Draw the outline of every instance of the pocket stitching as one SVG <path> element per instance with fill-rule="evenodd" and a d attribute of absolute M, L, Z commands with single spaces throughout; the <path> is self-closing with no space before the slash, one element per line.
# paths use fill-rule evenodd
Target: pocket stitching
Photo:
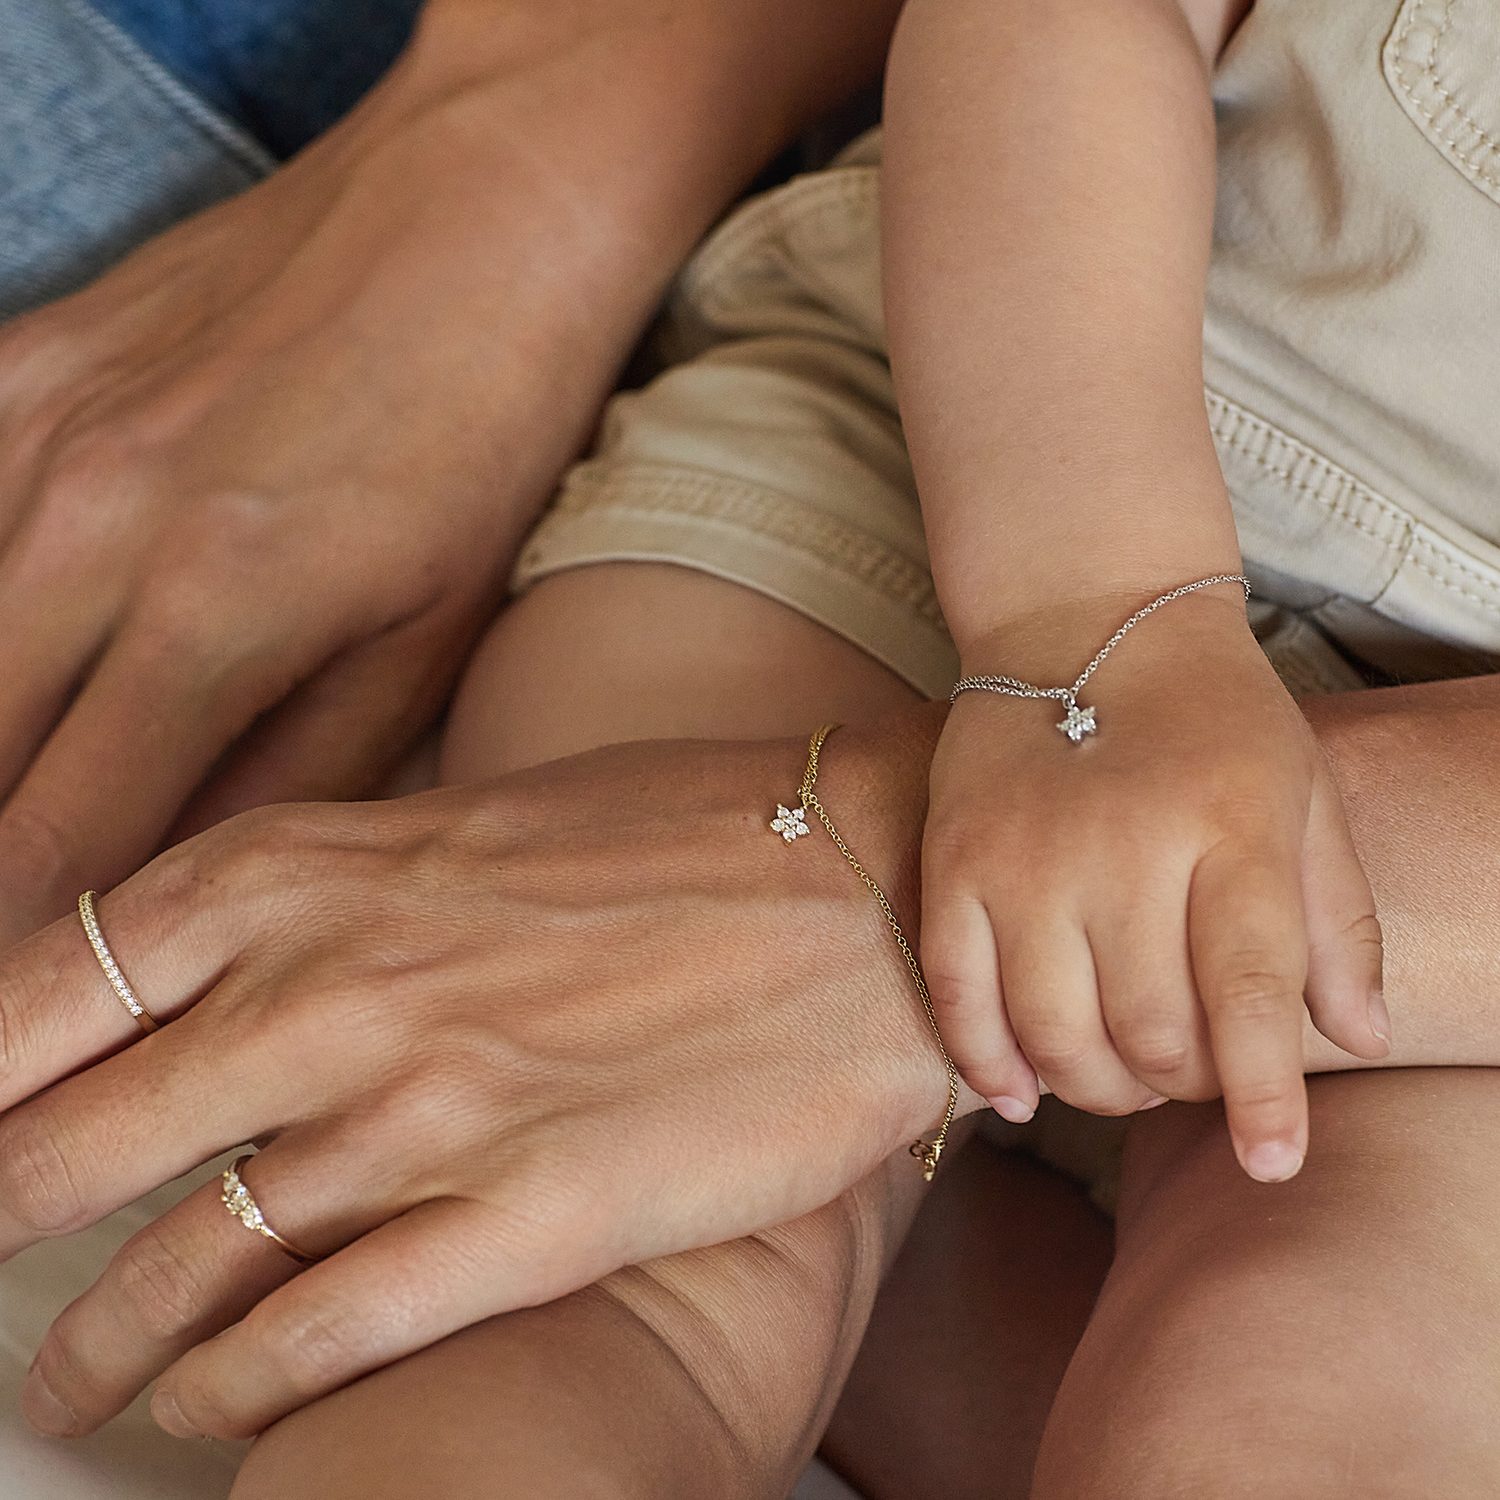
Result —
<path fill-rule="evenodd" d="M 1441 22 L 1435 34 L 1431 53 L 1417 76 L 1419 82 L 1424 80 L 1473 134 L 1482 147 L 1483 154 L 1464 148 L 1452 134 L 1445 134 L 1438 124 L 1437 111 L 1429 107 L 1419 95 L 1410 78 L 1406 43 L 1427 0 L 1406 0 L 1404 21 L 1387 43 L 1386 53 L 1394 79 L 1413 109 L 1426 123 L 1433 139 L 1488 187 L 1500 193 L 1500 178 L 1487 163 L 1500 149 L 1500 144 L 1463 105 L 1439 77 L 1437 61 L 1439 47 L 1451 26 L 1455 0 L 1444 0 Z"/>
<path fill-rule="evenodd" d="M 1467 558 L 1423 520 L 1413 516 L 1298 439 L 1211 388 L 1206 388 L 1214 438 L 1223 446 L 1240 455 L 1288 489 L 1317 503 L 1327 514 L 1385 546 L 1394 556 L 1392 572 L 1378 592 L 1364 603 L 1375 606 L 1394 587 L 1403 566 L 1409 566 L 1490 616 L 1500 616 L 1500 580 L 1476 561 Z M 1331 496 L 1289 468 L 1276 465 L 1255 449 L 1241 433 L 1246 430 L 1274 437 L 1313 463 L 1325 476 L 1336 475 L 1359 500 L 1358 508 L 1347 500 Z M 1399 527 L 1399 541 L 1383 534 L 1359 514 L 1357 509 L 1371 509 Z M 1468 588 L 1453 573 L 1473 581 Z"/>

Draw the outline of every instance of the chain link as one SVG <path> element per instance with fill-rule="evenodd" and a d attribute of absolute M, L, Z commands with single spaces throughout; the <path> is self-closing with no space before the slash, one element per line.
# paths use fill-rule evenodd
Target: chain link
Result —
<path fill-rule="evenodd" d="M 922 1162 L 924 1179 L 932 1181 L 955 1116 L 960 1094 L 959 1076 L 943 1040 L 930 994 L 919 963 L 884 892 L 847 845 L 815 791 L 820 755 L 825 741 L 837 725 L 824 725 L 811 736 L 805 772 L 799 793 L 802 807 L 814 813 L 839 851 L 876 900 L 909 970 L 947 1073 L 948 1099 L 940 1127 L 932 1141 L 919 1139 L 910 1146 L 910 1153 Z"/>

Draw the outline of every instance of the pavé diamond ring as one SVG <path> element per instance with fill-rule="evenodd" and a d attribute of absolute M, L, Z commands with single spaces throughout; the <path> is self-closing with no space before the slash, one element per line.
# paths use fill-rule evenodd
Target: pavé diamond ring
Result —
<path fill-rule="evenodd" d="M 147 1034 L 159 1030 L 159 1024 L 137 997 L 121 971 L 101 931 L 95 910 L 96 893 L 90 889 L 81 895 L 78 902 L 78 911 L 88 941 L 111 987 L 123 1005 Z"/>
<path fill-rule="evenodd" d="M 254 1157 L 252 1152 L 241 1157 L 223 1173 L 222 1200 L 227 1210 L 248 1229 L 271 1241 L 284 1253 L 299 1265 L 308 1266 L 315 1264 L 322 1258 L 310 1255 L 298 1249 L 275 1231 L 268 1223 L 241 1175 L 246 1163 Z"/>

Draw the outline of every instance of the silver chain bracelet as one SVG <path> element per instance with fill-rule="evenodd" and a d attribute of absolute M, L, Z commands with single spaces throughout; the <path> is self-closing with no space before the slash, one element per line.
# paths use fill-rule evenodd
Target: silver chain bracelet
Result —
<path fill-rule="evenodd" d="M 1005 675 L 978 674 L 960 678 L 950 693 L 950 704 L 967 691 L 985 691 L 1013 697 L 1056 700 L 1065 705 L 1066 715 L 1055 727 L 1076 745 L 1098 730 L 1096 707 L 1079 705 L 1078 695 L 1097 669 L 1132 628 L 1161 607 L 1186 595 L 1223 583 L 1236 583 L 1242 586 L 1247 602 L 1251 596 L 1251 585 L 1244 575 L 1217 574 L 1177 587 L 1159 596 L 1132 614 L 1108 639 L 1069 687 L 1042 687 Z"/>

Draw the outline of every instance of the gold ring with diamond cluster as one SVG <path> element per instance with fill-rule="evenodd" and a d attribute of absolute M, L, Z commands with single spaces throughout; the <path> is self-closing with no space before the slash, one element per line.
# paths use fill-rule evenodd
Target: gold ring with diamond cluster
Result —
<path fill-rule="evenodd" d="M 95 909 L 96 892 L 89 890 L 81 895 L 78 902 L 78 911 L 86 937 L 111 987 L 125 1008 L 147 1034 L 159 1030 L 159 1023 L 138 998 L 120 969 L 100 929 Z"/>
<path fill-rule="evenodd" d="M 271 1227 L 242 1177 L 243 1168 L 253 1157 L 253 1153 L 239 1157 L 223 1174 L 221 1198 L 227 1210 L 247 1228 L 269 1240 L 296 1263 L 304 1267 L 316 1264 L 322 1257 L 310 1255 L 294 1246 Z"/>

